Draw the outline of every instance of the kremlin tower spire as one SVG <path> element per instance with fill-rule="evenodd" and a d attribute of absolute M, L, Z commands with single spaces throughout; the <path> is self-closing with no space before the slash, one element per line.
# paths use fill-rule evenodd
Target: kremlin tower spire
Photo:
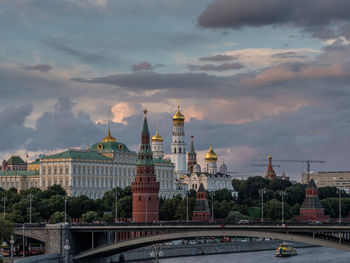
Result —
<path fill-rule="evenodd" d="M 188 168 L 187 168 L 190 173 L 193 173 L 193 169 L 194 165 L 198 164 L 197 163 L 196 158 L 196 152 L 194 151 L 193 136 L 191 136 L 191 141 L 190 152 L 188 154 Z"/>
<path fill-rule="evenodd" d="M 180 106 L 179 103 L 177 107 L 177 111 L 173 116 L 173 130 L 172 134 L 171 153 L 171 161 L 175 164 L 175 168 L 174 172 L 177 176 L 178 179 L 181 175 L 186 173 L 186 158 L 185 141 L 184 136 L 185 138 L 184 125 L 185 118 L 184 116 L 180 111 Z"/>
<path fill-rule="evenodd" d="M 265 178 L 270 179 L 274 179 L 276 178 L 276 174 L 273 168 L 272 163 L 272 158 L 270 153 L 268 156 L 268 166 L 265 176 Z"/>
<path fill-rule="evenodd" d="M 147 119 L 147 110 L 144 110 L 144 118 L 143 129 L 141 135 L 141 142 L 140 149 L 138 155 L 137 172 L 135 177 L 135 181 L 131 183 L 132 193 L 133 197 L 132 214 L 133 220 L 136 222 L 148 222 L 159 221 L 159 202 L 158 198 L 160 186 L 159 182 L 156 181 L 156 176 L 154 170 L 154 165 L 150 143 L 150 136 L 148 128 Z"/>

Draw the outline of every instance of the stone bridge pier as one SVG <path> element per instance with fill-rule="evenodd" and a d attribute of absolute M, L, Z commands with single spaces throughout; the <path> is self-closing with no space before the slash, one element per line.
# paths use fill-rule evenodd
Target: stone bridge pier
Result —
<path fill-rule="evenodd" d="M 21 227 L 14 227 L 14 233 L 18 235 L 22 235 L 44 242 L 47 255 L 48 254 L 58 254 L 64 256 L 65 250 L 64 252 L 64 247 L 66 239 L 68 239 L 71 246 L 71 235 L 70 230 L 68 224 L 48 224 L 44 226 L 46 227 L 40 226 L 37 227 L 32 225 L 25 225 Z"/>

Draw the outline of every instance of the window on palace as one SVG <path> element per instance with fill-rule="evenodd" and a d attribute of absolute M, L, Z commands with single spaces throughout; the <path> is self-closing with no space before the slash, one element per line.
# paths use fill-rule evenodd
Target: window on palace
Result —
<path fill-rule="evenodd" d="M 53 174 L 57 174 L 57 167 L 54 167 L 53 170 Z"/>
<path fill-rule="evenodd" d="M 75 176 L 76 172 L 76 166 L 74 164 L 73 169 L 73 173 Z"/>
<path fill-rule="evenodd" d="M 42 168 L 42 174 L 45 175 L 46 173 L 46 169 L 44 168 Z"/>
<path fill-rule="evenodd" d="M 84 165 L 82 168 L 82 172 L 84 176 L 85 174 L 86 169 Z"/>
<path fill-rule="evenodd" d="M 65 186 L 68 186 L 68 180 L 65 181 Z"/>
<path fill-rule="evenodd" d="M 67 167 L 65 167 L 65 174 L 69 174 L 69 168 Z"/>
<path fill-rule="evenodd" d="M 64 174 L 63 173 L 63 167 L 60 167 L 59 172 L 60 175 Z"/>
<path fill-rule="evenodd" d="M 48 167 L 48 175 L 51 175 L 51 167 Z"/>
<path fill-rule="evenodd" d="M 88 166 L 87 169 L 87 175 L 90 175 L 90 166 Z"/>
<path fill-rule="evenodd" d="M 95 167 L 93 165 L 91 169 L 92 169 L 92 175 L 95 175 Z"/>

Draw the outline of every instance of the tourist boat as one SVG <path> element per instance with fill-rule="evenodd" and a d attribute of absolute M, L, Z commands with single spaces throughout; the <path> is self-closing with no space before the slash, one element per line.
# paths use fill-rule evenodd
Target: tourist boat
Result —
<path fill-rule="evenodd" d="M 296 250 L 291 243 L 287 243 L 285 242 L 281 244 L 280 244 L 278 248 L 276 249 L 275 254 L 276 257 L 285 257 L 297 255 L 297 251 Z"/>

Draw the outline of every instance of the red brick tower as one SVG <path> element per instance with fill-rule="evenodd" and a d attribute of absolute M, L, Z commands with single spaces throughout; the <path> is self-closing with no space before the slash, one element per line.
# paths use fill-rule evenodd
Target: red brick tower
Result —
<path fill-rule="evenodd" d="M 159 202 L 158 198 L 160 185 L 156 180 L 156 176 L 154 170 L 154 165 L 150 143 L 150 137 L 147 122 L 147 112 L 148 111 L 144 110 L 144 119 L 143 128 L 141 136 L 141 144 L 138 156 L 137 172 L 135 177 L 135 181 L 131 183 L 132 192 L 133 196 L 132 213 L 133 220 L 136 222 L 142 222 L 146 223 L 148 222 L 159 221 Z"/>
<path fill-rule="evenodd" d="M 210 212 L 207 198 L 207 194 L 202 183 L 201 183 L 198 190 L 196 194 L 196 201 L 193 213 L 192 220 L 193 221 L 209 221 L 211 220 L 211 216 Z"/>
<path fill-rule="evenodd" d="M 268 162 L 269 161 L 267 170 L 265 176 L 266 179 L 274 179 L 276 178 L 276 174 L 273 168 L 272 163 L 272 159 L 271 154 L 269 154 L 268 158 Z"/>
<path fill-rule="evenodd" d="M 197 164 L 196 156 L 196 152 L 194 151 L 193 136 L 191 136 L 191 141 L 190 152 L 188 154 L 188 166 L 187 170 L 191 173 L 193 173 L 193 168 L 195 164 Z"/>
<path fill-rule="evenodd" d="M 300 209 L 300 216 L 296 216 L 296 220 L 297 219 L 301 221 L 325 221 L 329 220 L 329 216 L 325 216 L 324 213 L 324 209 L 321 202 L 320 201 L 318 195 L 318 191 L 313 179 L 311 179 L 306 189 L 306 196 L 302 205 Z"/>

